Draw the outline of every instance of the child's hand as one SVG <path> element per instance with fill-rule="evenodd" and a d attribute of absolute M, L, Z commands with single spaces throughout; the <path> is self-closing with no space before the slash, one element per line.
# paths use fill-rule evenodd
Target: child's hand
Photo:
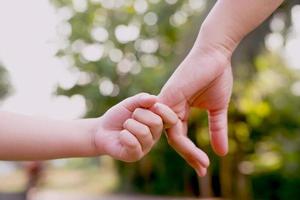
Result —
<path fill-rule="evenodd" d="M 146 154 L 147 154 L 160 137 L 163 130 L 164 125 L 169 126 L 175 125 L 178 119 L 176 114 L 168 107 L 160 103 L 157 103 L 157 97 L 149 94 L 142 93 L 126 99 L 108 110 L 99 120 L 99 127 L 95 134 L 94 141 L 98 153 L 109 155 L 116 159 L 129 162 L 133 162 L 139 160 Z"/>

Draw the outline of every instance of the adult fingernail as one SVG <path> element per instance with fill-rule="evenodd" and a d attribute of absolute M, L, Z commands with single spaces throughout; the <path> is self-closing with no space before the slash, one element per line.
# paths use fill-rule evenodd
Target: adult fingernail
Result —
<path fill-rule="evenodd" d="M 197 172 L 198 176 L 203 177 L 206 175 L 207 171 L 207 169 L 202 167 L 198 167 L 200 168 L 196 169 L 196 174 Z"/>

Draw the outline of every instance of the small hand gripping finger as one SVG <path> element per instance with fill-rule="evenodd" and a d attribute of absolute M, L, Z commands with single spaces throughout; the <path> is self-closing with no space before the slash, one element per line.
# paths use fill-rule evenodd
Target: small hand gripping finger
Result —
<path fill-rule="evenodd" d="M 131 134 L 128 130 L 122 130 L 120 133 L 119 139 L 122 146 L 121 152 L 118 159 L 129 162 L 133 162 L 139 160 L 143 155 L 142 147 L 141 146 L 139 142 L 135 136 Z"/>
<path fill-rule="evenodd" d="M 152 135 L 153 141 L 157 141 L 160 137 L 163 130 L 163 123 L 162 118 L 158 115 L 154 113 L 149 110 L 140 108 L 137 108 L 133 113 L 132 117 L 137 121 L 149 127 L 150 130 Z"/>
<path fill-rule="evenodd" d="M 176 113 L 170 108 L 166 105 L 161 103 L 156 103 L 150 108 L 151 110 L 151 111 L 155 113 L 161 117 L 164 123 L 164 127 L 167 128 L 168 128 L 175 125 L 177 123 L 178 119 L 178 117 Z"/>
<path fill-rule="evenodd" d="M 143 152 L 146 153 L 150 150 L 154 143 L 151 133 L 150 129 L 145 125 L 135 120 L 130 118 L 131 119 L 126 120 L 123 125 L 124 129 L 128 130 L 131 134 L 135 136 L 141 145 Z"/>

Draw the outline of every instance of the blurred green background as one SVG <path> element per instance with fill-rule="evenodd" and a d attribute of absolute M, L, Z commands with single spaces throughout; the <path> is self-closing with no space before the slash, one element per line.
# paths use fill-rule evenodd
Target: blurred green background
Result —
<path fill-rule="evenodd" d="M 300 0 L 289 0 L 284 3 L 268 20 L 246 38 L 238 48 L 233 58 L 234 88 L 229 115 L 229 138 L 230 152 L 226 157 L 220 158 L 213 153 L 209 143 L 206 113 L 199 110 L 193 110 L 190 120 L 189 135 L 199 147 L 209 154 L 212 163 L 207 176 L 199 179 L 194 172 L 168 145 L 164 137 L 146 157 L 134 164 L 128 164 L 112 160 L 106 157 L 89 159 L 78 159 L 60 160 L 45 164 L 46 168 L 40 186 L 54 190 L 84 191 L 94 193 L 119 192 L 174 196 L 199 196 L 204 197 L 213 196 L 237 199 L 297 199 L 300 195 L 300 64 L 296 59 L 300 49 Z M 71 96 L 79 94 L 85 97 L 87 108 L 86 117 L 98 117 L 112 106 L 127 97 L 143 91 L 158 94 L 162 86 L 191 48 L 203 20 L 215 2 L 206 0 L 73 0 L 51 0 L 64 20 L 60 27 L 65 45 L 57 52 L 57 56 L 72 64 L 72 69 L 81 73 L 75 86 L 69 88 L 57 87 L 57 95 Z M 3 78 L 4 70 L 0 69 L 0 97 L 5 96 L 9 84 Z M 0 183 L 0 190 L 8 190 L 12 187 L 22 188 L 22 183 L 10 183 L 8 178 L 7 182 Z M 23 173 L 13 175 L 25 180 Z M 226 19 L 218 19 L 220 23 Z M 6 183 L 19 186 L 10 186 Z"/>

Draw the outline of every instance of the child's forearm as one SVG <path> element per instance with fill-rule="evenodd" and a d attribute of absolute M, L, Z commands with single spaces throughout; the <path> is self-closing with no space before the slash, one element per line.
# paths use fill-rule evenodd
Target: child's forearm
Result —
<path fill-rule="evenodd" d="M 0 112 L 0 160 L 40 160 L 70 157 L 95 156 L 96 154 L 93 142 L 93 132 L 96 127 L 97 119 L 89 119 L 65 121 L 37 118 L 31 117 L 5 112 Z"/>
<path fill-rule="evenodd" d="M 216 4 L 207 17 L 202 25 L 199 35 L 195 44 L 195 47 L 200 46 L 206 46 L 209 48 L 218 48 L 222 50 L 226 54 L 230 56 L 236 47 L 243 38 L 246 35 L 254 29 L 260 24 L 276 10 L 284 0 L 218 0 Z"/>

